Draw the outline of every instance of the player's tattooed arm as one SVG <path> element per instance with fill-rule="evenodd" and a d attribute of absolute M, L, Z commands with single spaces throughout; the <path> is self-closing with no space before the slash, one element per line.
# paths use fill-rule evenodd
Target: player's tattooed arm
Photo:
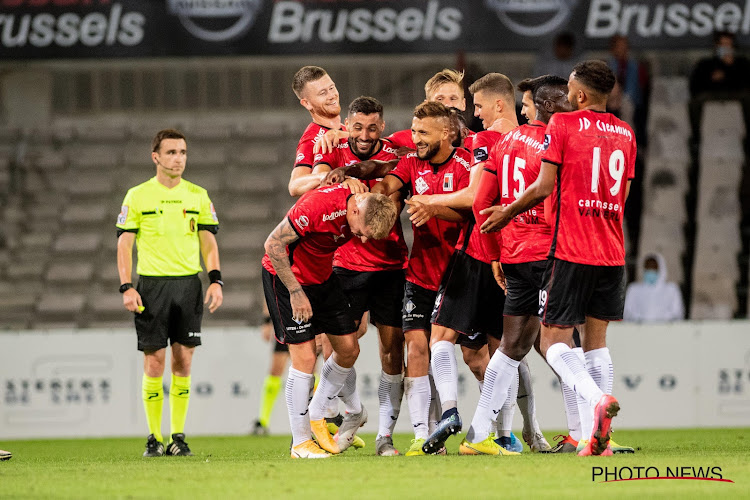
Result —
<path fill-rule="evenodd" d="M 298 240 L 299 236 L 292 226 L 288 218 L 284 218 L 268 237 L 265 243 L 265 250 L 278 277 L 289 291 L 292 308 L 293 318 L 298 321 L 307 322 L 311 318 L 313 313 L 309 300 L 292 270 L 287 251 L 287 246 Z"/>
<path fill-rule="evenodd" d="M 493 206 L 483 209 L 480 213 L 484 215 L 489 215 L 488 219 L 483 223 L 480 229 L 482 233 L 495 232 L 500 230 L 508 224 L 515 216 L 532 208 L 546 199 L 553 191 L 557 174 L 557 166 L 551 163 L 542 161 L 540 173 L 536 180 L 528 187 L 521 196 L 508 206 Z"/>
<path fill-rule="evenodd" d="M 321 185 L 329 185 L 343 182 L 346 177 L 354 177 L 363 180 L 368 180 L 382 178 L 396 166 L 399 160 L 395 159 L 390 161 L 372 160 L 367 160 L 350 165 L 334 169 L 322 180 Z"/>

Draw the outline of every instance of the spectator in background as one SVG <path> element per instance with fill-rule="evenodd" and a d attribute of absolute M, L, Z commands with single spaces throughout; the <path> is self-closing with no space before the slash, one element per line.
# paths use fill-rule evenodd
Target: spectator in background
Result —
<path fill-rule="evenodd" d="M 569 32 L 564 32 L 557 35 L 555 38 L 552 52 L 546 51 L 537 55 L 537 59 L 534 68 L 534 75 L 553 75 L 568 79 L 576 62 L 576 55 L 575 50 L 576 40 L 574 35 Z"/>
<path fill-rule="evenodd" d="M 744 117 L 746 125 L 750 124 L 750 78 L 750 62 L 746 57 L 736 54 L 737 50 L 734 33 L 725 31 L 716 31 L 714 35 L 714 55 L 699 61 L 693 70 L 690 80 L 691 101 L 690 106 L 690 117 L 693 137 L 697 138 L 700 133 L 700 126 L 703 104 L 708 100 L 738 100 L 742 103 Z"/>
<path fill-rule="evenodd" d="M 624 309 L 624 320 L 635 322 L 660 322 L 675 321 L 684 319 L 684 307 L 681 292 L 676 283 L 667 281 L 667 271 L 664 257 L 658 253 L 651 253 L 646 256 L 643 262 L 643 268 L 641 273 L 642 281 L 632 283 L 627 287 Z"/>
<path fill-rule="evenodd" d="M 644 99 L 648 82 L 648 72 L 636 59 L 631 56 L 628 39 L 622 35 L 614 35 L 610 41 L 610 55 L 607 61 L 609 66 L 616 76 L 617 82 L 612 95 L 615 99 L 610 98 L 608 105 L 608 110 L 636 128 L 636 118 L 644 104 Z"/>

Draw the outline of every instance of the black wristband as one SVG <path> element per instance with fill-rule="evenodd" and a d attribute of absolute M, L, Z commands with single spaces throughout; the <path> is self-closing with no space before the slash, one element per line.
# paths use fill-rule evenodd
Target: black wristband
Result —
<path fill-rule="evenodd" d="M 223 287 L 224 286 L 224 282 L 222 280 L 221 272 L 218 270 L 212 270 L 208 272 L 208 276 L 211 284 L 216 283 Z"/>
<path fill-rule="evenodd" d="M 134 287 L 132 283 L 125 283 L 121 285 L 120 284 L 119 291 L 120 293 L 124 293 L 128 290 Z"/>

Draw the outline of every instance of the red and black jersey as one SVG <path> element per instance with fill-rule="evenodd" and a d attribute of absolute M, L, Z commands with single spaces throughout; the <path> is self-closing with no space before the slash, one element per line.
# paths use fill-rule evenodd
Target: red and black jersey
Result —
<path fill-rule="evenodd" d="M 305 130 L 299 141 L 296 152 L 294 167 L 312 167 L 314 163 L 314 156 L 313 149 L 315 145 L 320 139 L 330 128 L 311 122 Z M 345 130 L 345 126 L 341 125 L 341 130 Z"/>
<path fill-rule="evenodd" d="M 428 290 L 437 291 L 444 271 L 447 266 L 457 241 L 462 223 L 450 222 L 433 218 L 420 227 L 413 227 L 414 240 L 407 270 L 406 279 Z M 456 148 L 444 163 L 435 164 L 419 159 L 416 153 L 411 153 L 401 159 L 396 168 L 387 175 L 395 175 L 414 194 L 428 195 L 454 192 L 469 186 L 471 153 L 462 148 Z"/>
<path fill-rule="evenodd" d="M 487 192 L 483 190 L 482 208 L 498 204 L 506 206 L 516 201 L 537 178 L 540 172 L 542 153 L 545 137 L 545 123 L 533 120 L 531 123 L 518 127 L 507 133 L 492 150 L 489 160 L 485 164 L 484 170 L 495 176 L 495 188 L 491 193 L 495 198 L 488 199 Z M 517 216 L 501 231 L 503 252 L 500 261 L 504 263 L 513 264 L 546 260 L 551 245 L 551 229 L 545 217 L 543 202 Z"/>
<path fill-rule="evenodd" d="M 474 134 L 472 143 L 469 149 L 472 153 L 472 166 L 487 161 L 490 155 L 492 149 L 498 141 L 502 138 L 504 134 L 493 131 L 486 130 Z"/>
<path fill-rule="evenodd" d="M 353 238 L 336 252 L 333 265 L 355 271 L 376 271 L 405 269 L 408 255 L 408 249 L 404 239 L 400 220 L 397 219 L 387 238 L 380 240 L 368 240 L 365 244 L 358 238 Z M 323 163 L 333 169 L 357 163 L 364 160 L 352 153 L 348 141 L 342 143 L 330 153 L 316 155 L 313 167 Z M 367 159 L 385 161 L 389 161 L 397 158 L 393 144 L 386 140 L 381 140 L 375 152 Z M 371 189 L 379 180 L 362 181 Z"/>
<path fill-rule="evenodd" d="M 548 219 L 552 227 L 553 238 L 549 256 L 574 263 L 602 266 L 620 266 L 625 264 L 624 256 L 623 219 L 628 180 L 633 179 L 637 148 L 634 133 L 628 124 L 609 113 L 590 110 L 582 110 L 577 112 L 556 114 L 551 118 L 546 131 L 542 160 L 558 166 L 557 185 L 548 203 Z"/>
<path fill-rule="evenodd" d="M 339 185 L 319 188 L 305 193 L 286 214 L 292 227 L 299 236 L 299 240 L 288 246 L 288 251 L 291 268 L 300 284 L 309 285 L 324 283 L 332 273 L 333 259 L 335 251 L 349 240 L 352 235 L 347 220 L 347 202 L 351 193 L 347 186 Z M 270 259 L 266 253 L 262 261 L 263 267 L 271 273 L 276 274 Z"/>

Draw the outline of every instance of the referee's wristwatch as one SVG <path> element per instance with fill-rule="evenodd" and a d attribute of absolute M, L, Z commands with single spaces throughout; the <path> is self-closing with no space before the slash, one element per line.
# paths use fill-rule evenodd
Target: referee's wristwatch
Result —
<path fill-rule="evenodd" d="M 120 284 L 119 291 L 120 293 L 124 293 L 128 290 L 134 287 L 132 283 L 125 283 L 121 285 Z"/>

